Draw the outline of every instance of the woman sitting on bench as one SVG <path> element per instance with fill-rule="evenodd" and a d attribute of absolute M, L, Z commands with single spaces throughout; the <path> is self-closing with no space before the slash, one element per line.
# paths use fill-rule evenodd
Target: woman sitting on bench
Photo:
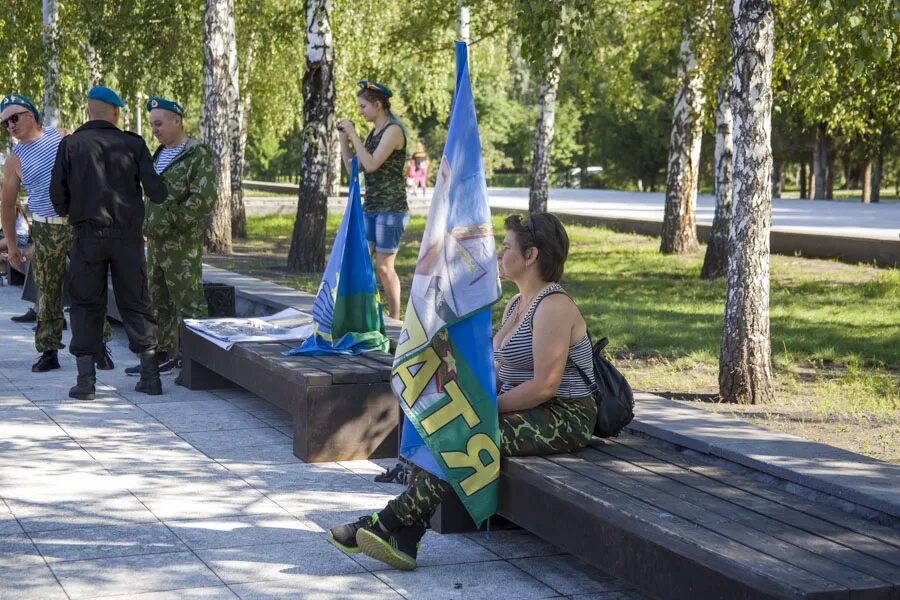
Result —
<path fill-rule="evenodd" d="M 576 305 L 558 283 L 562 277 L 569 247 L 568 235 L 560 222 L 552 213 L 538 213 L 524 219 L 516 215 L 505 219 L 506 234 L 499 259 L 501 277 L 516 284 L 519 292 L 506 307 L 501 325 L 493 339 L 499 387 L 498 401 L 501 454 L 505 456 L 545 455 L 575 451 L 585 446 L 591 438 L 597 416 L 597 407 L 585 382 L 574 365 L 578 365 L 585 373 L 593 374 L 592 351 L 585 321 Z M 345 552 L 362 552 L 399 569 L 415 569 L 418 544 L 444 493 L 453 493 L 450 485 L 416 466 L 410 476 L 408 488 L 379 512 L 331 529 L 328 538 Z"/>

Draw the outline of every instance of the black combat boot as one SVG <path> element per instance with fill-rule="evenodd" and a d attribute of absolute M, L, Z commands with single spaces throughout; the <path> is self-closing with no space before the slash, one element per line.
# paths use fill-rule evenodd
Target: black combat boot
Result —
<path fill-rule="evenodd" d="M 140 378 L 135 387 L 135 391 L 141 392 L 150 395 L 162 395 L 162 389 L 159 371 L 159 367 L 154 350 L 147 350 L 140 353 Z"/>
<path fill-rule="evenodd" d="M 93 355 L 76 356 L 77 370 L 77 381 L 76 386 L 72 387 L 69 392 L 69 397 L 81 400 L 95 400 L 95 391 L 96 375 Z"/>
<path fill-rule="evenodd" d="M 37 362 L 32 365 L 32 372 L 47 372 L 47 371 L 60 368 L 60 364 L 58 360 L 58 350 L 47 350 L 42 353 Z"/>

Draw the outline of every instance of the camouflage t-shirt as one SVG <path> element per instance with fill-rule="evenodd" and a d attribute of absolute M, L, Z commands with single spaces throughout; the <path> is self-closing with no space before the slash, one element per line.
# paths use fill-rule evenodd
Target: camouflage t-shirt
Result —
<path fill-rule="evenodd" d="M 395 149 L 378 169 L 371 173 L 365 173 L 366 194 L 365 198 L 364 209 L 371 212 L 408 212 L 405 175 L 406 155 L 405 148 Z M 398 126 L 403 130 L 404 144 L 406 140 L 406 133 L 401 123 L 392 117 L 388 124 L 376 134 L 374 130 L 368 135 L 364 143 L 366 150 L 373 154 L 381 141 L 384 133 L 389 127 Z"/>

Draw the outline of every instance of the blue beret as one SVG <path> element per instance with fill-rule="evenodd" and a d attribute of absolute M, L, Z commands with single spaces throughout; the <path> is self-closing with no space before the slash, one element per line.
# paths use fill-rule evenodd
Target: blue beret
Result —
<path fill-rule="evenodd" d="M 98 86 L 93 87 L 87 94 L 88 99 L 98 100 L 118 107 L 123 107 L 126 105 L 121 98 L 112 90 L 104 86 Z"/>
<path fill-rule="evenodd" d="M 174 113 L 183 117 L 185 112 L 183 106 L 177 102 L 157 97 L 151 97 L 146 104 L 146 108 L 148 112 L 152 111 L 154 109 L 163 109 Z"/>
<path fill-rule="evenodd" d="M 384 94 L 388 97 L 392 97 L 393 93 L 390 88 L 382 84 L 373 81 L 365 80 L 358 81 L 358 86 L 363 89 L 367 89 L 374 90 L 380 92 Z"/>
<path fill-rule="evenodd" d="M 39 125 L 41 121 L 40 113 L 33 103 L 25 96 L 15 93 L 10 93 L 0 101 L 0 112 L 4 111 L 7 107 L 14 105 L 22 106 L 30 111 L 34 116 L 35 120 Z"/>

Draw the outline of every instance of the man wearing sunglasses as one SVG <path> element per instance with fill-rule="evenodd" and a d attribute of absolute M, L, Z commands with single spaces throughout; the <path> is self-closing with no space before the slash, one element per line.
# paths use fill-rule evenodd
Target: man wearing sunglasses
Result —
<path fill-rule="evenodd" d="M 67 220 L 56 212 L 50 199 L 49 189 L 52 168 L 61 139 L 69 134 L 69 130 L 42 127 L 40 112 L 28 98 L 12 92 L 0 100 L 0 125 L 17 141 L 3 167 L 4 173 L 2 193 L 2 224 L 4 231 L 12 231 L 15 223 L 15 208 L 20 187 L 24 187 L 28 194 L 28 208 L 31 213 L 31 233 L 35 248 L 34 260 L 32 265 L 34 278 L 40 293 L 36 318 L 35 347 L 42 354 L 32 368 L 32 372 L 44 372 L 60 368 L 57 351 L 62 348 L 62 332 L 65 327 L 63 311 L 63 290 L 68 255 L 72 242 L 72 233 Z M 105 342 L 100 352 L 95 358 L 98 368 L 108 370 L 115 368 Z M 18 248 L 11 248 L 9 255 L 10 264 L 20 265 L 23 259 Z M 109 325 L 104 322 L 104 342 L 113 338 Z M 27 317 L 15 320 L 25 321 Z"/>

